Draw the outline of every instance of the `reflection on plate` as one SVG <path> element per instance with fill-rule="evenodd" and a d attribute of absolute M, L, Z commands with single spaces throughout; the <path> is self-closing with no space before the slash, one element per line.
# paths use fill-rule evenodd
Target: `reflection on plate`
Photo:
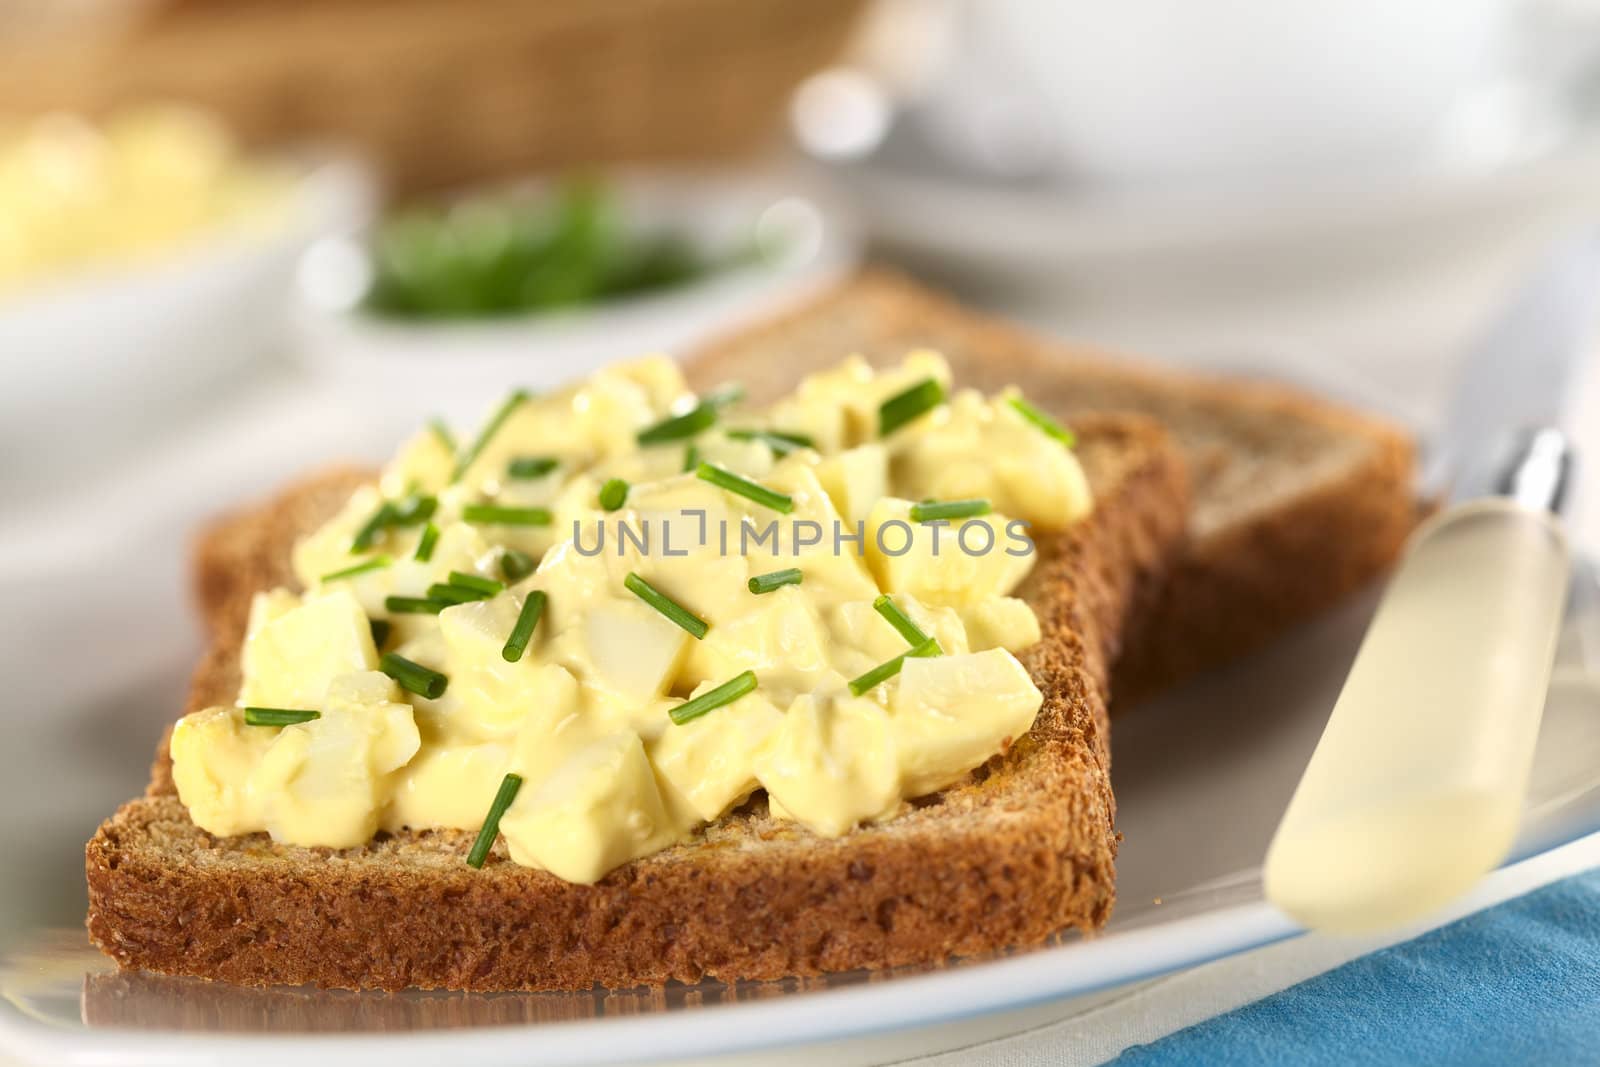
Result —
<path fill-rule="evenodd" d="M 0 966 L 0 1047 L 54 1062 L 162 1063 L 224 1056 L 230 1064 L 270 1063 L 337 1050 L 343 1065 L 433 1063 L 441 1055 L 547 1064 L 610 1064 L 645 1058 L 743 1052 L 897 1032 L 999 1013 L 1019 1013 L 1038 1005 L 1232 954 L 1293 934 L 1296 928 L 1262 901 L 1256 865 L 1320 730 L 1374 605 L 1370 595 L 1292 634 L 1262 656 L 1225 668 L 1118 720 L 1115 757 L 1120 827 L 1124 833 L 1117 912 L 1102 936 L 1068 937 L 1039 948 L 937 967 L 765 983 L 670 985 L 667 989 L 495 995 L 411 991 L 397 994 L 235 987 L 203 981 L 121 973 L 87 944 L 81 930 L 39 925 Z M 1600 829 L 1600 623 L 1593 570 L 1585 567 L 1576 581 L 1516 857 L 1529 857 Z M 1508 867 L 1485 880 L 1484 893 L 1524 873 Z"/>

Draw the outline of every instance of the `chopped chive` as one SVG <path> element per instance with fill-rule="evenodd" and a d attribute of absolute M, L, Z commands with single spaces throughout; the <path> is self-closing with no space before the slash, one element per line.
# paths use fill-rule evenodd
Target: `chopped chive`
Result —
<path fill-rule="evenodd" d="M 248 706 L 244 708 L 244 721 L 246 725 L 257 726 L 285 726 L 299 724 L 319 719 L 321 715 L 320 711 L 314 710 L 269 708 Z"/>
<path fill-rule="evenodd" d="M 970 499 L 954 501 L 917 503 L 910 508 L 910 516 L 913 521 L 922 522 L 975 517 L 988 514 L 991 510 L 990 502 L 985 499 Z"/>
<path fill-rule="evenodd" d="M 504 591 L 505 585 L 501 582 L 494 579 L 452 569 L 448 574 L 448 580 L 450 584 L 476 590 L 492 596 Z"/>
<path fill-rule="evenodd" d="M 392 561 L 389 556 L 380 554 L 358 564 L 323 575 L 319 580 L 321 584 L 353 577 L 365 573 L 389 567 Z"/>
<path fill-rule="evenodd" d="M 424 562 L 430 561 L 440 534 L 438 527 L 430 521 L 425 525 L 417 548 L 414 557 L 415 561 Z"/>
<path fill-rule="evenodd" d="M 675 725 L 683 725 L 716 709 L 732 703 L 757 688 L 757 680 L 753 671 L 747 670 L 728 681 L 669 710 L 669 716 Z"/>
<path fill-rule="evenodd" d="M 623 506 L 626 501 L 630 486 L 626 480 L 619 478 L 611 478 L 604 483 L 599 492 L 598 497 L 600 506 L 608 512 L 617 510 Z"/>
<path fill-rule="evenodd" d="M 466 860 L 467 864 L 476 869 L 482 869 L 498 835 L 500 820 L 513 802 L 523 782 L 522 776 L 514 773 L 506 773 Z"/>
<path fill-rule="evenodd" d="M 359 529 L 352 541 L 349 551 L 353 554 L 364 551 L 372 547 L 381 533 L 393 522 L 394 508 L 392 502 L 384 501 Z"/>
<path fill-rule="evenodd" d="M 655 588 L 635 573 L 630 572 L 624 582 L 625 587 L 672 622 L 697 639 L 703 639 L 709 629 L 709 624 L 693 614 Z"/>
<path fill-rule="evenodd" d="M 705 394 L 701 400 L 702 406 L 708 406 L 714 408 L 720 408 L 734 404 L 744 399 L 746 392 L 741 384 L 735 382 L 722 385 Z"/>
<path fill-rule="evenodd" d="M 457 454 L 458 445 L 451 431 L 441 418 L 435 417 L 429 420 L 428 427 L 438 441 L 453 458 Z"/>
<path fill-rule="evenodd" d="M 785 514 L 793 510 L 793 501 L 791 497 L 768 488 L 725 469 L 702 461 L 696 468 L 697 477 L 720 488 L 735 493 L 764 506 Z"/>
<path fill-rule="evenodd" d="M 792 584 L 797 585 L 803 582 L 803 572 L 797 568 L 789 568 L 751 577 L 748 581 L 747 586 L 750 592 L 758 595 L 772 592 L 781 587 Z"/>
<path fill-rule="evenodd" d="M 503 660 L 514 663 L 521 659 L 544 610 L 548 595 L 542 590 L 532 590 L 525 599 L 513 628 L 502 651 Z"/>
<path fill-rule="evenodd" d="M 732 429 L 726 432 L 729 439 L 745 441 L 758 441 L 766 444 L 777 456 L 783 456 L 801 448 L 816 448 L 814 440 L 807 435 L 782 431 L 770 430 Z"/>
<path fill-rule="evenodd" d="M 394 525 L 408 526 L 429 521 L 437 508 L 437 498 L 427 495 L 412 494 L 392 505 L 390 522 Z"/>
<path fill-rule="evenodd" d="M 500 572 L 509 585 L 520 581 L 535 570 L 536 564 L 532 557 L 526 553 L 513 548 L 506 548 L 500 559 Z"/>
<path fill-rule="evenodd" d="M 910 646 L 917 647 L 932 639 L 887 594 L 882 594 L 874 600 L 873 607 L 881 616 L 891 624 Z"/>
<path fill-rule="evenodd" d="M 920 645 L 873 668 L 847 683 L 853 695 L 859 696 L 901 672 L 905 658 L 923 658 L 939 655 L 940 647 L 934 639 L 930 638 Z"/>
<path fill-rule="evenodd" d="M 392 624 L 386 619 L 371 619 L 370 624 L 372 639 L 375 647 L 381 650 L 382 646 L 386 643 L 392 631 Z"/>
<path fill-rule="evenodd" d="M 390 596 L 385 599 L 386 610 L 392 614 L 437 614 L 445 608 L 451 606 L 451 602 L 431 597 L 423 598 L 403 596 Z"/>
<path fill-rule="evenodd" d="M 1047 435 L 1068 447 L 1074 446 L 1076 442 L 1075 434 L 1021 396 L 1007 397 L 1007 403 L 1025 419 Z"/>
<path fill-rule="evenodd" d="M 690 443 L 686 448 L 682 472 L 686 473 L 692 471 L 698 466 L 699 461 L 699 452 L 698 448 L 694 443 Z"/>
<path fill-rule="evenodd" d="M 510 415 L 523 403 L 529 399 L 531 394 L 524 390 L 515 390 L 504 400 L 481 430 L 472 444 L 465 453 L 459 456 L 450 479 L 452 483 L 458 482 L 466 471 L 477 458 Z"/>
<path fill-rule="evenodd" d="M 517 457 L 509 462 L 507 469 L 507 476 L 514 479 L 533 479 L 540 478 L 555 470 L 559 463 L 554 457 L 543 456 Z"/>
<path fill-rule="evenodd" d="M 487 594 L 475 589 L 447 583 L 434 583 L 427 588 L 426 599 L 439 601 L 448 606 L 488 599 L 493 594 Z"/>
<path fill-rule="evenodd" d="M 446 690 L 449 681 L 446 676 L 392 652 L 380 656 L 379 670 L 391 677 L 406 690 L 430 699 L 438 699 Z"/>
<path fill-rule="evenodd" d="M 927 378 L 883 402 L 879 409 L 879 437 L 886 437 L 896 430 L 943 403 L 945 399 L 945 389 L 937 379 Z"/>
<path fill-rule="evenodd" d="M 638 432 L 636 436 L 637 443 L 642 446 L 664 443 L 692 437 L 711 427 L 717 420 L 717 410 L 715 406 L 703 402 L 684 414 L 666 418 Z"/>
<path fill-rule="evenodd" d="M 469 504 L 462 509 L 462 518 L 466 523 L 529 526 L 548 526 L 553 520 L 552 514 L 548 509 L 537 507 L 520 507 L 485 504 Z"/>

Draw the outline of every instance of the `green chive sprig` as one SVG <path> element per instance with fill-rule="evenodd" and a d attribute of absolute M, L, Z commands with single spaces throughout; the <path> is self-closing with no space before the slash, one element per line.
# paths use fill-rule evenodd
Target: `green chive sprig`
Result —
<path fill-rule="evenodd" d="M 698 640 L 704 638 L 710 625 L 662 593 L 637 574 L 630 572 L 624 582 L 626 588 L 669 620 Z"/>
<path fill-rule="evenodd" d="M 499 565 L 502 576 L 508 584 L 515 584 L 536 570 L 536 563 L 530 555 L 517 549 L 506 548 L 501 556 Z"/>
<path fill-rule="evenodd" d="M 518 662 L 523 656 L 546 606 L 547 594 L 542 590 L 532 590 L 524 600 L 516 621 L 502 651 L 503 660 L 512 663 Z"/>
<path fill-rule="evenodd" d="M 425 525 L 414 556 L 415 560 L 421 562 L 430 562 L 440 534 L 439 528 L 430 521 Z"/>
<path fill-rule="evenodd" d="M 499 406 L 466 451 L 459 455 L 450 479 L 452 483 L 458 482 L 467 470 L 483 451 L 507 419 L 524 403 L 532 397 L 528 391 L 519 389 L 512 392 Z"/>
<path fill-rule="evenodd" d="M 513 802 L 523 783 L 522 776 L 508 772 L 504 777 L 466 860 L 467 864 L 476 869 L 482 869 L 499 833 L 500 821 Z"/>
<path fill-rule="evenodd" d="M 792 497 L 768 488 L 721 467 L 702 461 L 696 468 L 696 476 L 702 480 L 784 514 L 792 512 L 794 506 Z"/>
<path fill-rule="evenodd" d="M 913 521 L 920 522 L 970 518 L 989 514 L 991 510 L 990 502 L 985 499 L 968 499 L 964 500 L 937 502 L 926 502 L 913 504 L 910 510 L 910 516 Z"/>
<path fill-rule="evenodd" d="M 353 554 L 370 549 L 380 535 L 393 523 L 394 507 L 391 502 L 385 500 L 358 530 L 351 543 L 349 551 Z"/>
<path fill-rule="evenodd" d="M 445 608 L 452 606 L 452 602 L 440 598 L 430 597 L 388 596 L 385 600 L 385 609 L 392 614 L 437 614 Z"/>
<path fill-rule="evenodd" d="M 803 580 L 803 572 L 798 568 L 789 568 L 751 577 L 748 581 L 747 586 L 750 592 L 758 595 L 770 593 L 786 585 L 800 585 Z"/>
<path fill-rule="evenodd" d="M 885 401 L 879 407 L 879 437 L 887 437 L 896 430 L 943 403 L 946 397 L 944 386 L 936 379 L 928 377 Z"/>
<path fill-rule="evenodd" d="M 399 501 L 385 501 L 361 527 L 352 541 L 350 552 L 355 553 L 370 549 L 380 535 L 390 527 L 413 525 L 428 521 L 437 509 L 437 498 L 430 496 L 413 494 Z"/>
<path fill-rule="evenodd" d="M 508 463 L 507 476 L 512 479 L 529 480 L 544 477 L 556 469 L 559 464 L 557 458 L 546 456 L 515 457 Z"/>
<path fill-rule="evenodd" d="M 1027 421 L 1046 434 L 1067 447 L 1073 447 L 1076 443 L 1075 435 L 1071 431 L 1021 396 L 1007 397 L 1007 403 Z"/>
<path fill-rule="evenodd" d="M 804 448 L 815 449 L 814 439 L 804 434 L 773 430 L 731 429 L 726 433 L 730 439 L 744 441 L 758 441 L 766 444 L 776 456 L 784 456 L 798 449 Z"/>
<path fill-rule="evenodd" d="M 636 438 L 638 445 L 645 446 L 666 443 L 693 437 L 710 428 L 717 421 L 717 408 L 703 402 L 684 414 L 666 418 L 638 432 Z"/>
<path fill-rule="evenodd" d="M 392 652 L 380 656 L 379 670 L 393 678 L 402 688 L 430 699 L 438 699 L 446 690 L 449 681 L 445 675 Z"/>
<path fill-rule="evenodd" d="M 454 457 L 457 453 L 458 445 L 452 433 L 446 423 L 441 418 L 435 417 L 429 420 L 428 427 L 438 441 L 450 456 Z"/>
<path fill-rule="evenodd" d="M 602 486 L 598 495 L 599 504 L 605 511 L 610 512 L 618 510 L 625 504 L 630 487 L 629 483 L 625 480 L 620 478 L 610 478 Z"/>
<path fill-rule="evenodd" d="M 539 507 L 522 507 L 487 504 L 470 504 L 463 507 L 462 518 L 466 523 L 523 526 L 547 526 L 553 522 L 552 513 L 547 509 Z"/>
<path fill-rule="evenodd" d="M 505 590 L 505 585 L 501 582 L 494 579 L 452 569 L 448 574 L 448 580 L 450 584 L 479 592 L 486 596 L 493 596 L 497 595 Z"/>
<path fill-rule="evenodd" d="M 316 710 L 300 709 L 284 709 L 248 706 L 243 709 L 245 725 L 279 727 L 310 722 L 321 718 L 321 712 Z"/>
<path fill-rule="evenodd" d="M 902 608 L 897 605 L 888 594 L 882 594 L 873 601 L 874 610 L 894 627 L 913 649 L 920 646 L 931 639 Z"/>
<path fill-rule="evenodd" d="M 355 577 L 367 573 L 385 568 L 391 565 L 392 561 L 389 556 L 380 554 L 362 562 L 321 576 L 318 582 L 323 584 Z"/>
<path fill-rule="evenodd" d="M 684 474 L 695 470 L 700 461 L 699 457 L 700 455 L 698 447 L 694 443 L 690 443 L 686 448 L 682 471 Z"/>
<path fill-rule="evenodd" d="M 757 680 L 753 671 L 747 670 L 728 681 L 669 710 L 669 716 L 674 724 L 683 725 L 712 711 L 732 703 L 757 688 Z"/>
<path fill-rule="evenodd" d="M 930 638 L 918 646 L 875 667 L 847 683 L 853 695 L 859 696 L 900 673 L 906 658 L 925 658 L 939 655 L 940 648 L 936 641 Z"/>
<path fill-rule="evenodd" d="M 440 601 L 446 606 L 451 606 L 488 599 L 491 594 L 486 594 L 474 589 L 467 588 L 449 583 L 434 583 L 427 588 L 425 596 L 428 600 Z"/>
<path fill-rule="evenodd" d="M 373 642 L 375 647 L 381 650 L 392 632 L 392 625 L 388 619 L 372 619 L 369 623 Z"/>

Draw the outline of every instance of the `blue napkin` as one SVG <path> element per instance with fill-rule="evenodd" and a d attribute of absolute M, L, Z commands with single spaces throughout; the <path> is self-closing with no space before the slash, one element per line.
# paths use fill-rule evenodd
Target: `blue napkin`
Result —
<path fill-rule="evenodd" d="M 1600 1064 L 1600 873 L 1600 868 L 1556 883 L 1350 963 L 1255 1002 L 1150 1043 L 1128 1049 L 1114 1062 L 1122 1067 L 1164 1067 L 1177 1064 L 1260 1065 L 1406 1064 L 1501 1065 Z"/>

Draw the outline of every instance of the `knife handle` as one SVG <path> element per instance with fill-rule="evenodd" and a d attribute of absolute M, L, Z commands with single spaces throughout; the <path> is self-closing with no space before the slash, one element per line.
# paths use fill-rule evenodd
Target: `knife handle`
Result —
<path fill-rule="evenodd" d="M 1333 712 L 1268 851 L 1263 874 L 1267 898 L 1308 928 L 1361 933 L 1421 917 L 1465 890 L 1502 860 L 1515 838 L 1558 638 L 1570 571 L 1568 547 L 1557 518 L 1503 498 L 1485 498 L 1453 507 L 1425 523 L 1414 535 L 1376 613 Z"/>

